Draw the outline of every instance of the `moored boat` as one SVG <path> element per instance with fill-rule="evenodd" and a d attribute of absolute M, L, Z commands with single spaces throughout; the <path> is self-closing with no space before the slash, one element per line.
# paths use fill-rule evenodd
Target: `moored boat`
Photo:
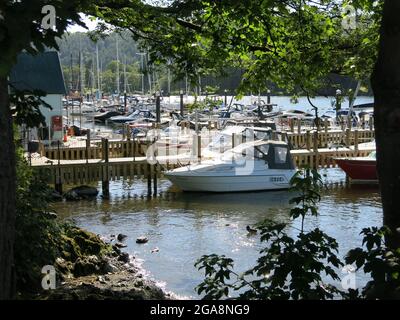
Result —
<path fill-rule="evenodd" d="M 290 187 L 290 181 L 296 171 L 287 143 L 281 141 L 263 140 L 244 143 L 226 152 L 218 159 L 209 160 L 168 171 L 165 175 L 167 178 L 184 191 L 211 192 L 237 192 L 286 189 Z"/>
<path fill-rule="evenodd" d="M 339 167 L 347 174 L 350 179 L 350 182 L 355 183 L 377 183 L 378 181 L 377 173 L 376 168 L 376 151 L 372 151 L 367 157 L 356 157 L 338 158 L 334 158 Z"/>

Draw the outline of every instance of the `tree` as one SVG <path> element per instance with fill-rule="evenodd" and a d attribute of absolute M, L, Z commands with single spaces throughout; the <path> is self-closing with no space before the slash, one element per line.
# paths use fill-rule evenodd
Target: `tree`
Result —
<path fill-rule="evenodd" d="M 398 200 L 400 193 L 400 169 L 399 165 L 400 161 L 400 22 L 398 18 L 400 11 L 400 2 L 393 0 L 385 0 L 382 22 L 381 34 L 379 48 L 379 54 L 372 77 L 372 83 L 375 101 L 374 115 L 375 121 L 378 171 L 384 215 L 384 224 L 391 228 L 392 233 L 391 240 L 393 247 L 400 247 L 400 204 Z"/>
<path fill-rule="evenodd" d="M 75 0 L 63 1 L 23 0 L 17 1 L 6 0 L 0 3 L 0 46 L 1 50 L 0 61 L 0 177 L 0 299 L 9 299 L 14 296 L 15 288 L 13 267 L 15 219 L 15 182 L 16 178 L 15 163 L 15 150 L 13 140 L 12 115 L 9 104 L 9 93 L 7 77 L 17 58 L 18 54 L 24 50 L 33 54 L 44 50 L 46 46 L 52 48 L 57 48 L 56 38 L 62 35 L 70 23 L 75 22 L 83 26 L 78 13 L 83 7 L 89 5 L 91 1 L 79 1 Z M 42 10 L 44 5 L 52 5 L 55 10 L 55 28 L 48 27 L 47 23 L 42 25 L 43 18 L 47 21 L 47 11 L 43 15 Z"/>

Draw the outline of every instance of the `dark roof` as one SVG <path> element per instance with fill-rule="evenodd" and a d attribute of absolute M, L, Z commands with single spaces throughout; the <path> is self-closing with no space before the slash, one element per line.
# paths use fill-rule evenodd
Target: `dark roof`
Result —
<path fill-rule="evenodd" d="M 32 55 L 25 53 L 19 54 L 16 65 L 12 69 L 10 75 L 10 83 L 18 90 L 40 90 L 48 94 L 66 94 L 66 90 L 58 53 L 54 51 L 50 51 Z"/>

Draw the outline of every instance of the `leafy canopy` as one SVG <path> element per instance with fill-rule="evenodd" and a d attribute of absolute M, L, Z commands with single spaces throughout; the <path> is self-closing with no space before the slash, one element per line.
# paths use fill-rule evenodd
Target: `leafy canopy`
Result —
<path fill-rule="evenodd" d="M 313 95 L 322 84 L 327 85 L 326 75 L 333 72 L 352 76 L 361 80 L 369 78 L 377 53 L 378 31 L 383 1 L 276 0 L 248 0 L 244 1 L 222 0 L 218 1 L 208 0 L 199 1 L 191 0 L 161 1 L 161 5 L 153 5 L 147 1 L 132 0 L 110 1 L 97 1 L 93 11 L 87 12 L 122 30 L 130 30 L 134 38 L 140 41 L 142 47 L 149 51 L 153 63 L 166 63 L 170 60 L 174 62 L 175 74 L 181 77 L 188 75 L 195 84 L 199 74 L 223 74 L 227 67 L 236 67 L 243 70 L 243 78 L 239 92 L 265 90 L 268 80 L 294 93 Z M 356 29 L 344 28 L 345 22 L 355 16 Z M 350 3 L 358 10 L 352 13 L 343 9 Z M 107 25 L 103 24 L 98 27 L 99 32 L 107 31 Z"/>
<path fill-rule="evenodd" d="M 0 4 L 0 76 L 7 76 L 13 65 L 15 64 L 17 56 L 21 51 L 25 50 L 30 53 L 34 54 L 41 51 L 44 51 L 46 47 L 58 49 L 56 38 L 60 38 L 66 30 L 69 24 L 76 23 L 84 27 L 84 23 L 80 19 L 79 12 L 90 7 L 93 1 L 87 0 L 70 0 L 66 1 L 58 0 L 21 0 L 17 1 L 11 0 L 2 0 Z M 54 6 L 56 14 L 56 27 L 47 29 L 42 26 L 42 20 L 47 15 L 42 13 L 42 8 L 46 5 L 50 5 Z"/>

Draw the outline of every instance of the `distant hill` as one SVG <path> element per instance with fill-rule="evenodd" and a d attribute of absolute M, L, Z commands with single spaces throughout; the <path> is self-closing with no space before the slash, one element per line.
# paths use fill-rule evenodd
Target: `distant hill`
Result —
<path fill-rule="evenodd" d="M 65 66 L 69 66 L 71 62 L 71 53 L 72 55 L 73 63 L 78 64 L 79 52 L 82 52 L 84 61 L 91 61 L 96 56 L 96 43 L 91 40 L 86 33 L 78 32 L 76 33 L 71 33 L 67 34 L 59 41 L 60 51 L 60 56 L 61 64 Z M 106 38 L 98 40 L 97 42 L 99 54 L 99 59 L 104 67 L 116 59 L 116 46 L 117 38 L 116 34 L 112 34 Z M 141 60 L 138 54 L 137 56 L 138 50 L 135 41 L 128 35 L 118 37 L 119 57 L 122 62 L 126 59 L 128 64 Z"/>
<path fill-rule="evenodd" d="M 60 52 L 60 57 L 67 89 L 80 90 L 81 79 L 86 92 L 92 87 L 97 87 L 96 48 L 96 43 L 91 40 L 87 33 L 78 32 L 65 35 L 59 42 Z M 126 33 L 118 36 L 118 49 L 120 76 L 120 89 L 122 93 L 125 79 L 127 84 L 127 92 L 140 92 L 142 88 L 142 81 L 141 56 L 136 42 Z M 101 72 L 101 83 L 102 91 L 106 93 L 115 92 L 117 87 L 117 34 L 113 33 L 105 38 L 97 41 L 99 56 L 99 64 Z M 229 76 L 224 78 L 209 76 L 201 77 L 202 91 L 223 94 L 224 90 L 233 93 L 239 85 L 242 74 L 241 70 L 232 69 Z M 168 92 L 167 70 L 162 68 L 147 76 L 146 60 L 144 58 L 144 70 L 146 74 L 143 83 L 145 92 L 149 91 L 151 84 L 153 93 L 155 88 Z M 343 88 L 356 88 L 356 81 L 352 78 L 335 75 L 329 76 L 329 80 Z M 180 81 L 175 82 L 171 73 L 171 92 L 175 94 L 186 87 L 185 81 Z M 270 87 L 272 95 L 291 95 L 271 83 Z M 319 95 L 335 96 L 335 88 L 321 88 Z M 365 84 L 359 95 L 371 95 L 370 84 Z M 79 72 L 79 58 L 82 54 L 82 62 L 84 71 Z M 127 75 L 124 79 L 123 70 L 123 64 L 126 64 Z"/>

